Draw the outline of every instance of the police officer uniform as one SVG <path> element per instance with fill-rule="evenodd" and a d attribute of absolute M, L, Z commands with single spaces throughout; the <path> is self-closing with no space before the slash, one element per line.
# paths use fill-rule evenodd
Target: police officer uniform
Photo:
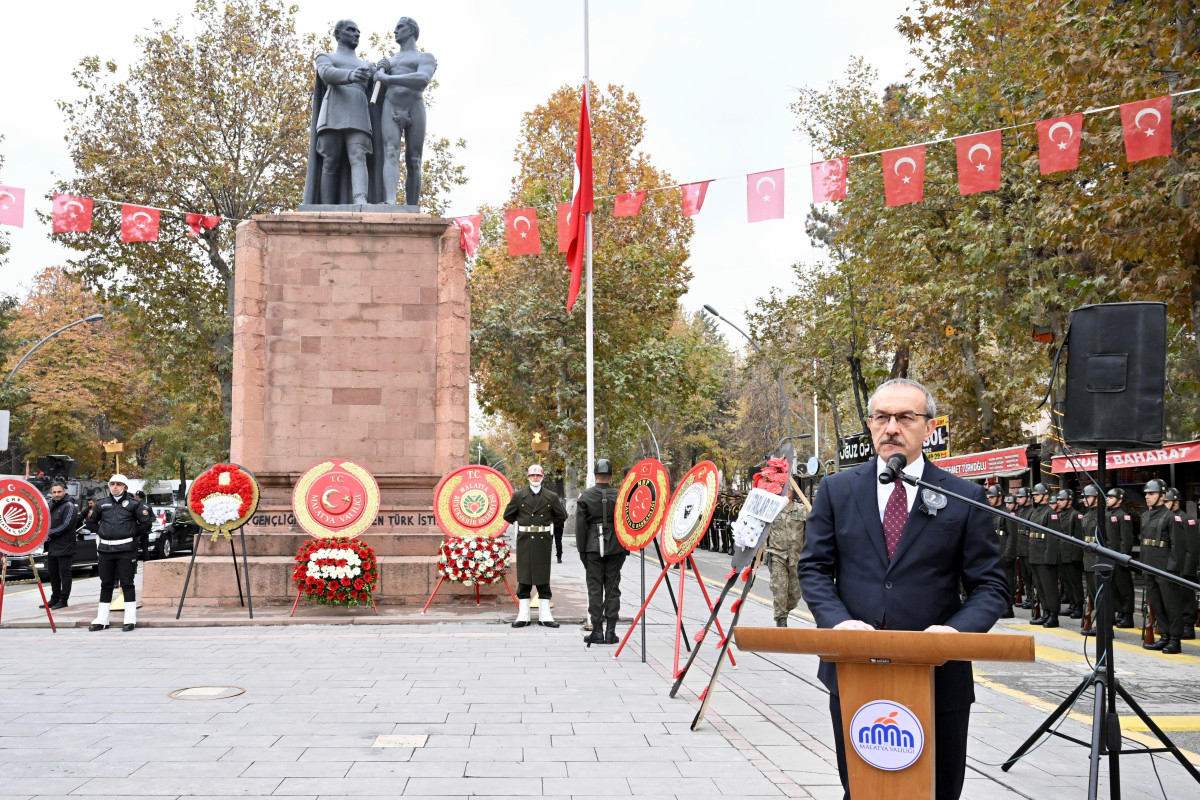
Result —
<path fill-rule="evenodd" d="M 1172 512 L 1165 506 L 1164 499 L 1166 487 L 1162 480 L 1152 479 L 1145 484 L 1143 490 L 1149 508 L 1141 517 L 1141 562 L 1174 574 L 1180 574 L 1185 554 L 1184 542 L 1176 531 Z M 1181 652 L 1182 617 L 1180 613 L 1180 597 L 1175 585 L 1166 579 L 1148 573 L 1145 578 L 1147 601 L 1158 623 L 1162 636 L 1152 644 L 1143 644 L 1144 648 L 1174 654 Z"/>
<path fill-rule="evenodd" d="M 519 614 L 512 626 L 518 628 L 528 626 L 532 587 L 537 585 L 539 600 L 539 623 L 547 627 L 558 628 L 559 624 L 553 620 L 549 602 L 552 596 L 550 584 L 551 564 L 553 557 L 553 524 L 566 520 L 567 515 L 561 499 L 555 492 L 542 485 L 543 471 L 541 466 L 534 464 L 526 472 L 531 484 L 516 491 L 506 507 L 503 516 L 506 521 L 517 525 L 516 548 Z"/>
<path fill-rule="evenodd" d="M 69 497 L 65 496 L 60 499 L 51 499 L 50 508 L 50 525 L 45 545 L 47 564 L 52 590 L 51 599 L 46 603 L 52 610 L 67 607 L 72 587 L 72 565 L 76 547 L 76 530 L 77 526 L 75 506 Z"/>
<path fill-rule="evenodd" d="M 801 590 L 797 571 L 799 558 L 804 545 L 808 511 L 803 502 L 793 496 L 789 505 L 779 513 L 772 523 L 765 551 L 770 577 L 770 588 L 773 599 L 774 619 L 778 627 L 786 627 L 789 612 L 798 606 L 801 599 Z"/>
<path fill-rule="evenodd" d="M 1123 505 L 1125 494 L 1123 489 L 1114 487 L 1108 491 L 1107 497 L 1116 500 L 1116 504 L 1106 506 L 1104 513 L 1106 546 L 1132 557 L 1134 545 L 1136 541 L 1132 515 Z M 1131 569 L 1124 565 L 1115 565 L 1112 582 L 1117 627 L 1126 628 L 1134 627 L 1135 593 Z"/>
<path fill-rule="evenodd" d="M 85 522 L 86 529 L 98 534 L 98 569 L 101 583 L 97 617 L 88 628 L 93 632 L 109 628 L 109 611 L 114 588 L 118 580 L 123 592 L 125 605 L 123 630 L 127 632 L 136 629 L 136 602 L 135 577 L 139 558 L 144 559 L 148 546 L 147 536 L 153 524 L 153 518 L 149 507 L 127 491 L 127 478 L 117 473 L 109 481 L 110 494 L 94 505 Z"/>
<path fill-rule="evenodd" d="M 1167 504 L 1173 515 L 1176 531 L 1184 541 L 1185 553 L 1180 576 L 1191 581 L 1197 581 L 1197 570 L 1200 565 L 1200 531 L 1197 527 L 1197 520 L 1182 507 L 1180 494 L 1176 488 L 1169 488 L 1165 495 Z M 1197 593 L 1189 587 L 1179 586 L 1175 588 L 1180 596 L 1180 611 L 1182 622 L 1181 640 L 1195 640 L 1195 623 L 1197 611 Z"/>
<path fill-rule="evenodd" d="M 576 514 L 576 546 L 585 569 L 588 594 L 588 610 L 593 629 L 586 641 L 597 644 L 617 644 L 616 628 L 620 609 L 620 573 L 628 553 L 616 535 L 613 522 L 619 490 L 611 485 L 612 468 L 609 459 L 597 459 L 594 471 L 598 481 L 582 493 L 577 501 Z"/>
<path fill-rule="evenodd" d="M 1059 627 L 1060 600 L 1058 587 L 1060 558 L 1059 539 L 1041 531 L 1029 530 L 1029 559 L 1034 576 L 1041 616 L 1031 620 L 1031 624 L 1038 624 L 1048 627 Z M 1030 522 L 1047 528 L 1051 525 L 1051 510 L 1046 500 L 1050 492 L 1044 484 L 1038 483 L 1032 489 L 1033 505 L 1028 518 Z M 1038 497 L 1044 498 L 1039 502 Z"/>

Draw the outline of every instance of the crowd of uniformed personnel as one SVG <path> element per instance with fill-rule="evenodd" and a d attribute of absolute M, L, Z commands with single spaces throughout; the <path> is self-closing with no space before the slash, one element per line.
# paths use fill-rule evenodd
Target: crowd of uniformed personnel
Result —
<path fill-rule="evenodd" d="M 1148 509 L 1139 517 L 1127 507 L 1125 490 L 1112 487 L 1103 498 L 1095 485 L 1084 486 L 1078 506 L 1072 489 L 1051 490 L 1043 482 L 1002 497 L 999 486 L 988 487 L 988 501 L 1031 523 L 1055 530 L 1086 543 L 1095 542 L 1099 528 L 1102 544 L 1157 568 L 1193 581 L 1200 580 L 1200 528 L 1195 517 L 1186 510 L 1176 489 L 1169 488 L 1160 479 L 1151 479 L 1141 489 Z M 1080 548 L 1010 519 L 997 518 L 994 522 L 1011 591 L 1019 608 L 1031 610 L 1031 624 L 1060 627 L 1060 615 L 1081 620 L 1081 634 L 1093 636 L 1092 604 L 1099 587 L 1094 571 L 1096 557 Z M 1159 576 L 1144 574 L 1145 599 L 1160 634 L 1158 639 L 1143 646 L 1169 654 L 1181 653 L 1181 640 L 1195 639 L 1197 593 Z M 1116 564 L 1112 581 L 1114 624 L 1120 628 L 1134 628 L 1135 593 L 1132 569 Z M 1005 616 L 1014 616 L 1011 607 Z"/>

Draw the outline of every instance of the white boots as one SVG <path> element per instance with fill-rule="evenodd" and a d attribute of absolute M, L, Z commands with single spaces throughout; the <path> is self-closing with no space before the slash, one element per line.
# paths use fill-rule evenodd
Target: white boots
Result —
<path fill-rule="evenodd" d="M 518 599 L 519 607 L 519 612 L 516 620 L 512 623 L 512 627 L 517 628 L 521 628 L 530 624 L 530 599 Z"/>
<path fill-rule="evenodd" d="M 123 626 L 122 630 L 126 632 L 133 631 L 136 627 L 136 618 L 137 608 L 136 601 L 130 601 L 126 603 L 124 611 Z"/>
<path fill-rule="evenodd" d="M 104 630 L 110 627 L 110 603 L 100 602 L 98 606 L 97 616 L 89 626 L 89 631 L 97 631 Z M 126 632 L 135 630 L 137 621 L 136 617 L 137 613 L 136 601 L 129 601 L 125 604 L 122 630 Z"/>
<path fill-rule="evenodd" d="M 109 628 L 110 612 L 110 603 L 100 602 L 98 605 L 98 614 L 89 627 L 89 631 L 97 631 Z"/>
<path fill-rule="evenodd" d="M 554 621 L 551 611 L 551 603 L 549 598 L 541 598 L 539 604 L 539 624 L 546 627 L 555 628 L 561 627 L 558 622 Z"/>

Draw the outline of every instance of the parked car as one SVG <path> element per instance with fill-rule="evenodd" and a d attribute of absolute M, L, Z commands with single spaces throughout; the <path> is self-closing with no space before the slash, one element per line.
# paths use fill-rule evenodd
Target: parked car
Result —
<path fill-rule="evenodd" d="M 72 567 L 74 571 L 86 570 L 94 572 L 98 569 L 97 542 L 98 535 L 80 526 L 76 532 L 76 549 Z M 27 556 L 10 556 L 8 560 L 8 575 L 17 579 L 34 577 Z M 48 579 L 47 558 L 43 544 L 31 552 L 38 570 L 43 579 Z M 82 524 L 82 515 L 78 519 Z"/>
<path fill-rule="evenodd" d="M 194 536 L 199 530 L 185 506 L 157 506 L 152 506 L 155 519 L 149 537 L 151 555 L 160 558 L 169 558 L 181 551 L 190 551 L 195 540 Z"/>

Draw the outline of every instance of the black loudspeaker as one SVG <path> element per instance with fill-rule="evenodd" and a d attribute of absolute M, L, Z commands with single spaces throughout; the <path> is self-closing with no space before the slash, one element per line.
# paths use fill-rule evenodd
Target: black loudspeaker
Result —
<path fill-rule="evenodd" d="M 1071 312 L 1066 341 L 1067 354 L 1064 440 L 1070 446 L 1118 450 L 1154 449 L 1161 447 L 1164 436 L 1164 410 L 1167 331 L 1166 305 L 1149 301 L 1083 306 Z"/>

